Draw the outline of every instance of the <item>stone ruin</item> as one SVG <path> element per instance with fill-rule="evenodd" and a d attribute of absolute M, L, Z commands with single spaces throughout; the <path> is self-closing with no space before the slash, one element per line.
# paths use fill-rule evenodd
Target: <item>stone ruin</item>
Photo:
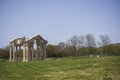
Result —
<path fill-rule="evenodd" d="M 45 41 L 40 35 L 37 35 L 30 38 L 21 37 L 23 38 L 17 38 L 11 41 L 10 44 L 10 56 L 9 54 L 10 58 L 9 56 L 9 61 L 14 62 L 14 61 L 18 61 L 20 57 L 20 53 L 22 53 L 22 60 L 23 62 L 27 62 L 35 60 L 44 60 L 46 57 L 46 44 L 48 43 L 46 39 Z"/>

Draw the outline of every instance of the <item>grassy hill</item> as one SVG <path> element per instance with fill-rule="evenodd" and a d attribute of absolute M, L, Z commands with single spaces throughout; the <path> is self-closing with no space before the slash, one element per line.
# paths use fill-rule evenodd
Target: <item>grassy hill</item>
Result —
<path fill-rule="evenodd" d="M 120 56 L 116 57 L 117 56 L 111 56 L 107 57 L 94 58 L 82 57 L 73 57 L 57 59 L 53 59 L 44 61 L 35 61 L 26 63 L 24 62 L 7 62 L 9 61 L 0 62 L 0 80 L 120 80 Z"/>

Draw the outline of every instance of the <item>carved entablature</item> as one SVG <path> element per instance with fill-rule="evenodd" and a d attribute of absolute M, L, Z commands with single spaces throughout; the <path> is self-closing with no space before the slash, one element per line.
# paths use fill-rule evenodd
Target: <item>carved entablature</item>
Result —
<path fill-rule="evenodd" d="M 19 46 L 23 45 L 23 44 L 25 40 L 25 38 L 17 38 L 13 40 L 9 43 L 14 43 L 15 46 Z"/>

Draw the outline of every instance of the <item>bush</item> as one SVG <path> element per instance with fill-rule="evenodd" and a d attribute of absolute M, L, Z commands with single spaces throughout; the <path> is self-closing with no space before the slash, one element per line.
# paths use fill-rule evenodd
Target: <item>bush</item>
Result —
<path fill-rule="evenodd" d="M 9 57 L 9 50 L 4 49 L 0 49 L 0 58 L 3 59 L 8 59 Z"/>

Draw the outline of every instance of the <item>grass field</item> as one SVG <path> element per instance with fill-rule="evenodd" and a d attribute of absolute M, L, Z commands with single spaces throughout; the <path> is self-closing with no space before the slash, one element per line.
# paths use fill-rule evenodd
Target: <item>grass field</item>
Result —
<path fill-rule="evenodd" d="M 0 62 L 0 80 L 120 80 L 120 56 L 118 57 L 114 56 L 111 56 L 107 57 L 94 58 L 82 57 L 72 57 L 68 58 L 54 59 L 43 61 L 35 61 L 26 63 L 24 62 L 7 62 L 9 61 Z"/>

